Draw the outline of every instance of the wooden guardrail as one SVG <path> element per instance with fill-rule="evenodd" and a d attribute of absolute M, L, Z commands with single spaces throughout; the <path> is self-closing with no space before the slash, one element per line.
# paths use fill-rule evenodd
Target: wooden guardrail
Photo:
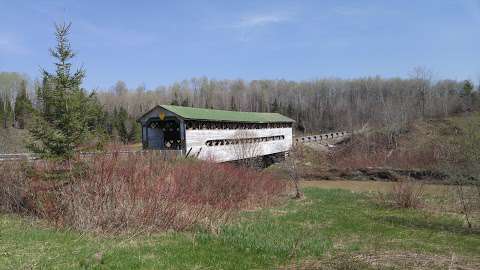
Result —
<path fill-rule="evenodd" d="M 182 150 L 141 150 L 137 151 L 125 150 L 119 150 L 121 151 L 103 152 L 80 152 L 79 155 L 83 158 L 93 157 L 97 155 L 140 155 L 146 153 L 153 153 L 156 155 L 164 157 L 166 159 L 173 158 L 182 155 Z M 40 158 L 31 153 L 22 153 L 4 154 L 0 153 L 0 161 L 6 161 L 25 160 L 30 161 L 35 160 Z"/>
<path fill-rule="evenodd" d="M 33 160 L 37 158 L 32 155 L 33 154 L 27 153 L 22 153 L 4 154 L 0 153 L 0 161 L 19 160 Z"/>
<path fill-rule="evenodd" d="M 293 138 L 296 143 L 315 142 L 321 142 L 328 141 L 334 139 L 342 138 L 350 136 L 350 133 L 345 131 L 342 131 L 338 132 L 333 132 L 316 135 L 312 135 L 297 137 Z"/>

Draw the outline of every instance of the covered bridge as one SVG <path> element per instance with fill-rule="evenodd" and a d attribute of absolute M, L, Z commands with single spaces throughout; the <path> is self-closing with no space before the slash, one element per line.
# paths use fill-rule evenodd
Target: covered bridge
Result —
<path fill-rule="evenodd" d="M 291 148 L 293 136 L 292 129 L 294 120 L 277 113 L 240 112 L 197 108 L 168 105 L 158 105 L 138 119 L 142 126 L 142 143 L 144 149 L 169 150 L 175 150 L 180 151 L 185 155 L 222 162 L 263 156 L 283 154 Z"/>

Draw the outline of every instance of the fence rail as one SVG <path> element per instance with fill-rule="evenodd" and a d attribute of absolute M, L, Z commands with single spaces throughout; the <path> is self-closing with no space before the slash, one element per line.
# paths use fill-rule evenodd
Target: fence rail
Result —
<path fill-rule="evenodd" d="M 303 143 L 305 142 L 328 141 L 334 139 L 349 137 L 350 133 L 345 131 L 342 131 L 338 132 L 333 132 L 316 135 L 312 135 L 306 136 L 297 137 L 294 139 L 296 143 L 297 142 Z"/>
<path fill-rule="evenodd" d="M 160 156 L 166 159 L 174 158 L 182 155 L 182 150 L 139 150 L 135 151 L 129 150 L 119 150 L 121 151 L 103 152 L 80 152 L 79 155 L 83 158 L 89 158 L 94 157 L 98 155 L 141 155 L 147 153 L 152 153 L 155 155 Z M 25 160 L 30 161 L 35 160 L 40 158 L 32 153 L 14 153 L 4 154 L 0 153 L 0 161 L 6 161 Z"/>
<path fill-rule="evenodd" d="M 0 153 L 0 161 L 19 160 L 33 160 L 37 158 L 30 153 L 20 153 L 8 154 L 4 154 Z"/>

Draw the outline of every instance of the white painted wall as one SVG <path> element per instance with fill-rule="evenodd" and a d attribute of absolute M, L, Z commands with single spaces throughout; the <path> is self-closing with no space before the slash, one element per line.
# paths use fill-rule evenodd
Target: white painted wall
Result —
<path fill-rule="evenodd" d="M 186 149 L 187 153 L 191 147 L 190 156 L 197 156 L 198 152 L 201 151 L 197 158 L 207 160 L 207 159 L 219 162 L 229 161 L 238 159 L 237 155 L 238 151 L 238 146 L 232 145 L 212 146 L 208 146 L 204 143 L 209 140 L 228 139 L 235 138 L 238 134 L 239 130 L 186 130 Z M 255 152 L 257 156 L 267 155 L 287 151 L 291 149 L 293 139 L 292 128 L 272 128 L 268 129 L 243 129 L 241 131 L 252 135 L 247 137 L 262 137 L 279 136 L 283 135 L 286 139 L 258 143 L 257 148 Z"/>

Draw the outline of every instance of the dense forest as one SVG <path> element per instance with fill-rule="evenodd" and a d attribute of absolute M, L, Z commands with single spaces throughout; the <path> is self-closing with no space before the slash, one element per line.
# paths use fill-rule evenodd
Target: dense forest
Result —
<path fill-rule="evenodd" d="M 98 92 L 98 97 L 106 110 L 111 112 L 120 107 L 126 109 L 129 115 L 136 117 L 156 104 L 174 104 L 186 106 L 245 111 L 272 112 L 279 112 L 296 120 L 300 131 L 311 132 L 340 129 L 356 129 L 366 124 L 388 126 L 394 125 L 400 127 L 414 119 L 429 117 L 441 117 L 480 108 L 480 96 L 470 81 L 461 82 L 450 80 L 432 81 L 428 71 L 418 67 L 409 79 L 385 79 L 378 77 L 364 78 L 352 80 L 328 79 L 297 82 L 281 80 L 256 80 L 247 82 L 243 80 L 210 80 L 206 78 L 196 78 L 164 87 L 148 90 L 141 86 L 131 90 L 121 80 L 110 89 Z"/>
<path fill-rule="evenodd" d="M 166 104 L 242 111 L 279 112 L 297 120 L 297 131 L 309 133 L 328 130 L 347 129 L 358 129 L 365 125 L 389 127 L 393 130 L 400 130 L 414 119 L 446 117 L 451 115 L 480 109 L 480 94 L 471 81 L 439 80 L 434 82 L 430 72 L 423 68 L 416 68 L 408 79 L 397 78 L 387 79 L 379 77 L 372 77 L 348 80 L 342 79 L 325 79 L 295 82 L 283 80 L 214 80 L 206 78 L 197 78 L 151 89 L 141 86 L 129 88 L 123 81 L 119 81 L 109 89 L 101 89 L 92 94 L 103 107 L 104 114 L 100 120 L 106 134 L 116 138 L 125 143 L 138 140 L 139 128 L 134 120 L 157 104 Z M 24 74 L 3 72 L 0 75 L 0 114 L 3 128 L 23 128 L 27 119 L 29 105 L 40 106 L 35 94 L 41 87 L 41 81 L 31 82 Z"/>

